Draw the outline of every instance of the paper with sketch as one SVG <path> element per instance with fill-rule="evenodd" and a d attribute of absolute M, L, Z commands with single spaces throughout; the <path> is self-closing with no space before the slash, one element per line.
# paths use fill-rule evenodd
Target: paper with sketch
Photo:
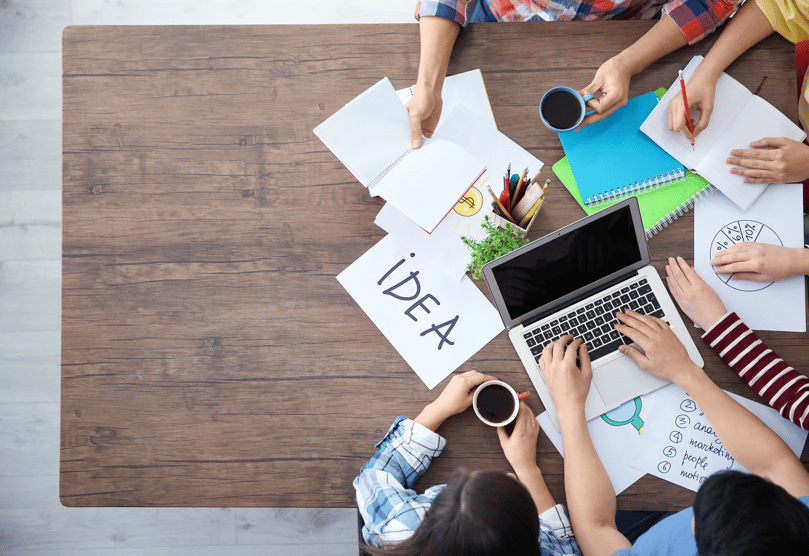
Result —
<path fill-rule="evenodd" d="M 488 192 L 489 185 L 496 194 L 504 189 L 503 174 L 510 162 L 511 172 L 519 174 L 527 167 L 529 171 L 527 176 L 531 178 L 541 170 L 544 163 L 498 130 L 490 128 L 473 114 L 465 105 L 454 107 L 452 116 L 436 132 L 433 137 L 458 145 L 486 165 L 486 171 L 476 185 L 488 202 L 492 199 Z"/>
<path fill-rule="evenodd" d="M 689 395 L 675 384 L 671 384 L 647 396 L 654 396 L 654 402 L 650 404 L 652 410 L 645 419 L 642 442 L 637 445 L 630 461 L 633 467 L 694 491 L 713 473 L 727 469 L 746 471 L 725 448 L 701 410 Z M 727 393 L 734 399 L 750 411 L 781 437 L 799 458 L 807 437 L 807 432 L 784 418 L 774 409 L 733 394 Z"/>
<path fill-rule="evenodd" d="M 340 283 L 430 389 L 434 387 L 489 342 L 504 329 L 497 311 L 470 278 L 465 277 L 460 282 L 447 276 L 418 251 L 402 247 L 389 234 L 336 277 Z"/>
<path fill-rule="evenodd" d="M 486 238 L 486 232 L 481 226 L 484 216 L 493 214 L 490 206 L 486 204 L 480 191 L 473 187 L 461 199 L 447 217 L 431 234 L 427 234 L 389 203 L 383 206 L 375 220 L 375 224 L 393 236 L 398 243 L 418 251 L 454 280 L 461 280 L 466 274 L 466 268 L 471 259 L 470 251 L 459 237 L 464 236 L 480 241 Z"/>
<path fill-rule="evenodd" d="M 443 103 L 442 114 L 437 125 L 438 129 L 446 119 L 446 115 L 450 113 L 456 105 L 462 104 L 475 114 L 477 120 L 488 127 L 496 129 L 496 124 L 480 69 L 445 77 L 441 94 Z M 402 103 L 406 104 L 414 94 L 416 85 L 396 91 Z"/>
<path fill-rule="evenodd" d="M 629 466 L 629 459 L 637 444 L 642 441 L 642 432 L 644 428 L 644 419 L 650 410 L 644 401 L 645 395 L 628 401 L 612 411 L 586 422 L 595 448 L 610 478 L 616 495 L 621 493 L 647 473 Z M 536 418 L 539 424 L 559 452 L 564 457 L 561 433 L 555 428 L 546 410 Z"/>
<path fill-rule="evenodd" d="M 732 149 L 749 148 L 750 143 L 766 137 L 787 137 L 800 142 L 806 137 L 805 133 L 778 110 L 760 97 L 752 94 L 746 87 L 728 75 L 723 73 L 717 82 L 714 106 L 709 126 L 696 139 L 693 151 L 689 141 L 679 133 L 667 130 L 668 102 L 681 91 L 678 78 L 671 85 L 661 101 L 641 126 L 641 130 L 665 150 L 688 168 L 694 170 L 718 188 L 743 210 L 748 210 L 767 186 L 766 184 L 745 184 L 742 177 L 728 172 L 731 167 L 726 161 Z M 702 56 L 695 56 L 683 71 L 686 84 L 702 60 Z M 691 116 L 698 119 L 696 110 Z"/>
<path fill-rule="evenodd" d="M 731 278 L 728 274 L 716 274 L 709 262 L 718 252 L 744 241 L 757 242 L 796 248 L 803 247 L 802 184 L 779 184 L 769 187 L 750 210 L 743 212 L 720 193 L 708 196 L 696 203 L 694 210 L 694 269 L 718 294 L 729 311 L 735 311 L 748 326 L 755 330 L 806 331 L 805 279 L 799 276 L 775 282 L 756 282 Z"/>

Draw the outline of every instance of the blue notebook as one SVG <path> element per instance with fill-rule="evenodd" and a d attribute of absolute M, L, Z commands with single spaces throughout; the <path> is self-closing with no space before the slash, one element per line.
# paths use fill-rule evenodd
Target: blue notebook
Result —
<path fill-rule="evenodd" d="M 685 173 L 681 164 L 640 131 L 640 127 L 658 103 L 658 98 L 653 91 L 630 99 L 627 104 L 605 119 L 577 131 L 561 132 L 559 136 L 583 200 L 585 204 L 592 206 L 668 185 L 684 179 Z"/>

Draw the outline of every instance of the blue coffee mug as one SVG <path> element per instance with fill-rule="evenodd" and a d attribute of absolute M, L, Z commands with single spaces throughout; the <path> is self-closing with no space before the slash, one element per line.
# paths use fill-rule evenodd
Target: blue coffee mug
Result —
<path fill-rule="evenodd" d="M 539 105 L 539 111 L 540 117 L 544 125 L 550 130 L 558 133 L 574 129 L 581 124 L 585 116 L 593 113 L 595 111 L 586 112 L 586 102 L 593 98 L 593 93 L 588 93 L 583 97 L 575 90 L 569 87 L 562 86 L 558 86 L 547 91 L 543 96 Z M 579 116 L 573 125 L 563 128 L 556 127 L 547 121 L 543 112 L 543 107 L 548 97 L 552 94 L 561 91 L 569 93 L 571 97 L 577 99 L 579 107 Z"/>

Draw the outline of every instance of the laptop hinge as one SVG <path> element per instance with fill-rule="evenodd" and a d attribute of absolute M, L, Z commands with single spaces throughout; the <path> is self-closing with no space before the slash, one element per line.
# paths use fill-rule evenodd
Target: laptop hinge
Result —
<path fill-rule="evenodd" d="M 596 296 L 599 293 L 612 287 L 617 284 L 640 274 L 637 270 L 628 275 L 624 275 L 605 284 L 596 292 L 591 291 L 580 295 L 570 300 L 565 304 L 568 306 L 572 306 L 587 298 Z M 541 313 L 522 323 L 523 327 L 527 327 L 538 321 L 543 319 L 550 315 L 559 311 L 560 307 L 555 308 Z"/>

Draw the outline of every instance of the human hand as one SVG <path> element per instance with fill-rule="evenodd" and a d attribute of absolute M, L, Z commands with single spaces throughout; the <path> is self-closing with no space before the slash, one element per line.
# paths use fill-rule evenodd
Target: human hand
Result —
<path fill-rule="evenodd" d="M 462 412 L 471 406 L 475 389 L 481 384 L 497 378 L 474 371 L 470 371 L 465 373 L 454 375 L 448 384 L 435 401 L 427 405 L 418 416 L 415 421 L 434 431 L 449 417 Z"/>
<path fill-rule="evenodd" d="M 705 76 L 695 73 L 686 85 L 686 91 L 689 104 L 689 117 L 691 108 L 697 108 L 700 114 L 698 120 L 694 122 L 693 135 L 689 130 L 686 120 L 684 104 L 681 91 L 669 102 L 668 111 L 668 129 L 680 133 L 691 142 L 709 125 L 713 108 L 716 86 L 716 78 L 709 76 Z"/>
<path fill-rule="evenodd" d="M 733 273 L 732 279 L 741 279 L 762 282 L 777 281 L 791 277 L 806 274 L 806 265 L 807 253 L 804 248 L 789 248 L 781 246 L 760 243 L 744 242 L 722 251 L 718 252 L 710 262 L 717 273 L 724 274 Z"/>
<path fill-rule="evenodd" d="M 809 176 L 809 146 L 785 137 L 778 138 L 765 138 L 750 144 L 753 149 L 735 149 L 730 152 L 730 157 L 725 161 L 729 164 L 737 166 L 730 169 L 730 173 L 745 176 L 743 182 L 748 183 L 791 183 L 805 181 Z"/>
<path fill-rule="evenodd" d="M 567 335 L 548 345 L 544 349 L 539 362 L 543 377 L 558 411 L 564 408 L 578 411 L 583 409 L 592 377 L 592 370 L 586 345 L 581 338 L 573 339 L 573 335 Z M 577 353 L 581 367 L 576 365 Z"/>
<path fill-rule="evenodd" d="M 432 136 L 440 118 L 443 104 L 440 90 L 434 90 L 417 83 L 414 94 L 405 106 L 408 111 L 411 125 L 411 145 L 413 149 L 417 149 L 421 147 L 422 141 L 422 135 L 428 138 Z"/>
<path fill-rule="evenodd" d="M 727 313 L 726 308 L 716 292 L 710 287 L 682 257 L 672 258 L 670 256 L 666 269 L 666 281 L 672 296 L 678 305 L 688 317 L 704 330 L 708 330 L 723 316 Z"/>
<path fill-rule="evenodd" d="M 630 357 L 645 371 L 654 376 L 675 382 L 679 379 L 685 378 L 689 372 L 695 369 L 699 369 L 690 359 L 685 347 L 665 322 L 660 319 L 629 310 L 625 313 L 616 313 L 617 318 L 622 322 L 614 326 L 616 330 L 629 338 L 643 350 L 643 353 L 634 346 L 624 345 L 619 347 L 620 352 Z"/>
<path fill-rule="evenodd" d="M 505 427 L 498 427 L 497 432 L 504 454 L 517 475 L 519 477 L 537 468 L 536 458 L 537 440 L 540 426 L 532 412 L 525 402 L 520 402 L 519 412 L 516 418 L 511 436 L 507 433 Z"/>
<path fill-rule="evenodd" d="M 584 97 L 588 92 L 593 94 L 594 98 L 587 102 L 587 105 L 594 109 L 594 113 L 586 116 L 578 129 L 582 129 L 586 126 L 604 119 L 620 108 L 627 104 L 629 88 L 632 74 L 629 68 L 624 65 L 618 58 L 614 57 L 603 63 L 597 71 L 593 81 L 579 92 Z"/>

